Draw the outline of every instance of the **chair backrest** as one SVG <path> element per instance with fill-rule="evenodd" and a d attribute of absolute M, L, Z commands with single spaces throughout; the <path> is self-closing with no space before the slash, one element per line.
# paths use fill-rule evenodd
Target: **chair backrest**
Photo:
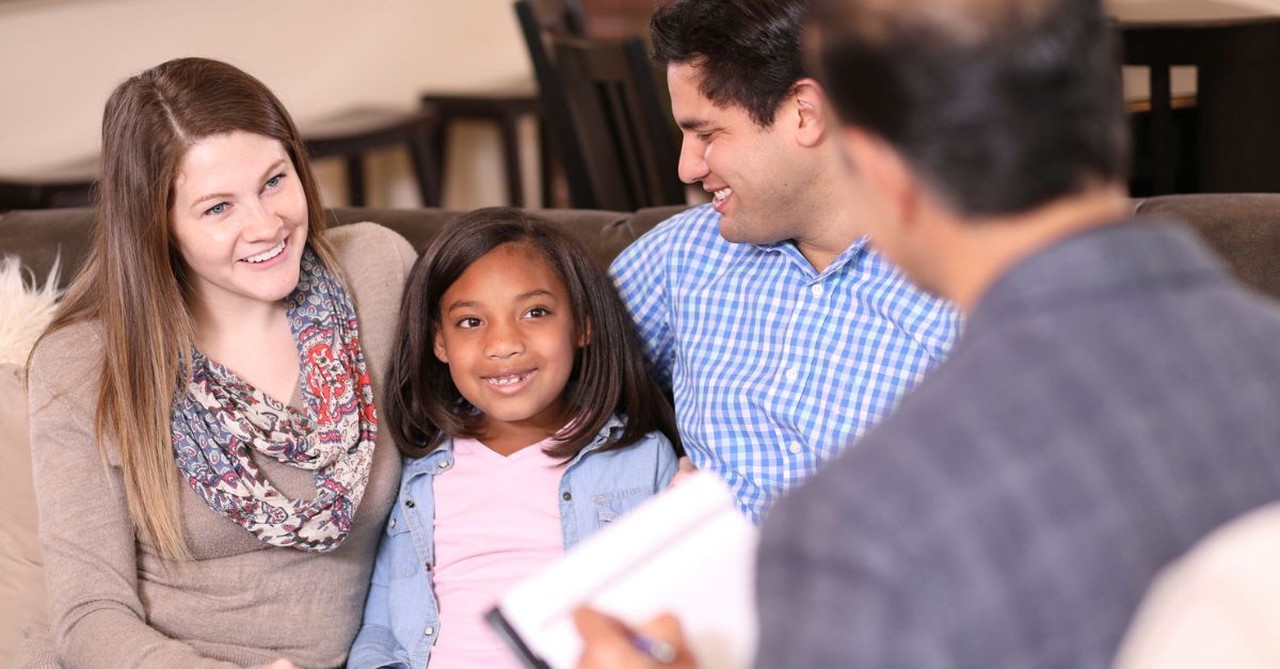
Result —
<path fill-rule="evenodd" d="M 539 104 L 544 125 L 548 131 L 543 137 L 550 145 L 550 151 L 563 172 L 568 188 L 572 207 L 584 208 L 592 197 L 587 182 L 587 170 L 583 153 L 572 127 L 572 120 L 559 75 L 551 59 L 549 41 L 553 35 L 585 37 L 585 19 L 578 0 L 517 0 L 513 5 L 522 31 L 539 88 Z"/>
<path fill-rule="evenodd" d="M 619 42 L 552 36 L 554 59 L 572 121 L 572 131 L 583 152 L 590 197 L 581 202 L 574 201 L 574 207 L 631 211 L 644 207 L 685 204 L 686 195 L 677 173 L 680 140 L 670 119 L 670 105 L 665 88 L 658 85 L 658 73 L 649 60 L 643 43 L 635 37 Z"/>
<path fill-rule="evenodd" d="M 588 36 L 586 26 L 586 19 L 581 0 L 519 0 L 518 4 L 523 4 L 527 6 L 542 29 L 550 33 L 568 35 L 584 38 Z"/>

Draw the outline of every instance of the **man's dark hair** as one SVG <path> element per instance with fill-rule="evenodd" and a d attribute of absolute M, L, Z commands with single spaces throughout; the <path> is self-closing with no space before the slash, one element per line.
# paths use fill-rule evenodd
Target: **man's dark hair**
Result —
<path fill-rule="evenodd" d="M 700 92 L 719 106 L 735 105 L 745 109 L 757 124 L 764 127 L 772 124 L 777 108 L 803 74 L 800 34 L 806 1 L 799 0 L 674 0 L 657 8 L 650 19 L 653 58 L 659 65 L 686 64 L 699 66 L 702 76 Z"/>
<path fill-rule="evenodd" d="M 889 141 L 952 208 L 966 216 L 1019 213 L 1094 185 L 1122 181 L 1127 172 L 1128 134 L 1122 99 L 1116 34 L 1096 0 L 814 0 L 808 24 L 812 61 L 840 117 Z"/>

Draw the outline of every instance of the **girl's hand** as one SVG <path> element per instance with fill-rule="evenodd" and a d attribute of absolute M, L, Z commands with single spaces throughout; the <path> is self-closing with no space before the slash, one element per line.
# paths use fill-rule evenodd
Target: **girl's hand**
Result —
<path fill-rule="evenodd" d="M 296 665 L 289 660 L 284 658 L 280 658 L 266 665 L 261 665 L 254 669 L 299 669 Z"/>
<path fill-rule="evenodd" d="M 690 477 L 697 469 L 692 463 L 688 456 L 681 456 L 678 460 L 678 469 L 669 484 L 669 487 L 674 487 Z"/>
<path fill-rule="evenodd" d="M 574 622 L 583 640 L 583 651 L 576 669 L 697 669 L 697 665 L 681 631 L 679 621 L 671 615 L 661 616 L 635 631 L 631 630 L 621 621 L 589 608 L 583 607 L 574 611 Z M 647 639 L 662 643 L 672 655 L 667 661 L 657 659 L 652 655 L 639 650 L 638 634 Z"/>

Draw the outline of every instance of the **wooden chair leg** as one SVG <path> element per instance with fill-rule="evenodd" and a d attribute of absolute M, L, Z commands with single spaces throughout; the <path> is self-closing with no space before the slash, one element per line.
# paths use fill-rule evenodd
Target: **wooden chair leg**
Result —
<path fill-rule="evenodd" d="M 409 145 L 410 154 L 421 199 L 424 207 L 441 207 L 441 195 L 440 190 L 441 178 L 439 165 L 436 161 L 432 143 L 433 130 L 425 128 L 415 134 L 414 139 Z"/>
<path fill-rule="evenodd" d="M 365 182 L 363 160 L 363 155 L 355 155 L 346 157 L 346 177 L 348 192 L 348 199 L 349 205 L 354 207 L 365 206 L 366 202 L 365 195 Z"/>
<path fill-rule="evenodd" d="M 509 204 L 514 207 L 524 207 L 524 196 L 518 142 L 518 114 L 506 112 L 501 115 L 500 128 L 504 149 L 508 197 Z"/>
<path fill-rule="evenodd" d="M 1154 195 L 1170 194 L 1176 192 L 1175 178 L 1178 158 L 1175 152 L 1175 139 L 1172 113 L 1170 67 L 1165 62 L 1150 65 L 1150 76 L 1151 126 L 1152 191 Z"/>
<path fill-rule="evenodd" d="M 435 163 L 438 167 L 435 189 L 441 203 L 447 186 L 446 180 L 448 153 L 449 133 L 452 117 L 446 114 L 441 114 L 437 120 L 431 133 L 432 139 L 431 144 L 435 159 Z"/>

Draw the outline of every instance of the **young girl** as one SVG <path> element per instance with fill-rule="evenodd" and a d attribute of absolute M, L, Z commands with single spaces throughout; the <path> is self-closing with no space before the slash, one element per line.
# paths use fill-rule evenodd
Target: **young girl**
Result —
<path fill-rule="evenodd" d="M 482 618 L 504 590 L 556 558 L 579 541 L 665 487 L 676 471 L 675 432 L 671 408 L 644 366 L 632 325 L 607 276 L 579 243 L 554 224 L 514 209 L 492 207 L 461 216 L 440 234 L 413 267 L 407 285 L 389 377 L 386 424 L 405 457 L 400 491 L 379 550 L 362 628 L 348 658 L 349 668 L 398 667 L 440 669 L 520 666 Z"/>

